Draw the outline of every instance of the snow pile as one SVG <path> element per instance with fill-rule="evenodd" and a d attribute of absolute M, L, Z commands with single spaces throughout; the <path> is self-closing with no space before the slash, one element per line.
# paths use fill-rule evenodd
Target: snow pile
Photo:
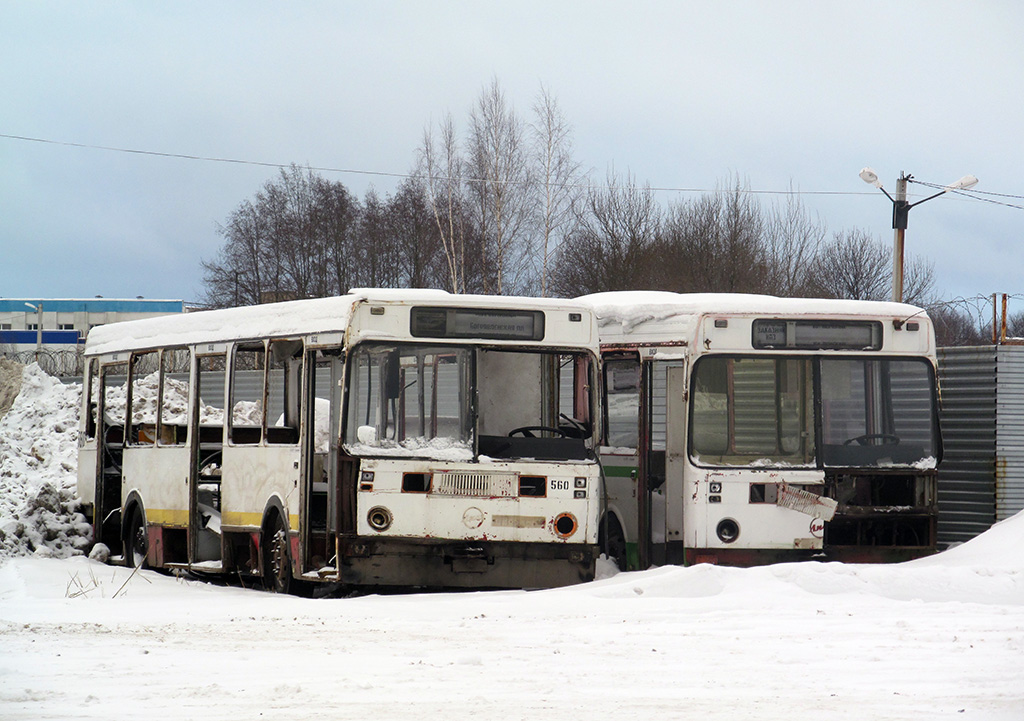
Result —
<path fill-rule="evenodd" d="M 4 358 L 0 358 L 0 419 L 4 416 L 12 405 L 20 390 L 23 367 L 20 363 Z"/>
<path fill-rule="evenodd" d="M 63 558 L 81 553 L 89 543 L 91 527 L 79 511 L 76 496 L 78 421 L 81 385 L 65 385 L 48 375 L 34 363 L 24 367 L 21 389 L 9 411 L 0 421 L 0 558 L 32 554 Z"/>
<path fill-rule="evenodd" d="M 132 424 L 155 424 L 159 399 L 159 372 L 154 372 L 133 382 Z M 189 389 L 188 382 L 164 377 L 163 424 L 184 426 L 188 424 L 188 401 Z M 127 384 L 107 385 L 104 406 L 104 414 L 110 424 L 121 425 L 126 414 Z M 262 422 L 262 404 L 258 401 L 237 401 L 233 409 L 233 423 L 237 426 L 260 426 Z M 200 399 L 200 422 L 204 425 L 222 425 L 224 421 L 224 409 L 211 405 Z"/>
<path fill-rule="evenodd" d="M 366 434 L 361 434 L 360 440 L 367 439 L 369 441 L 355 444 L 346 444 L 346 449 L 353 455 L 408 457 L 411 453 L 414 457 L 447 462 L 461 462 L 473 460 L 473 453 L 471 445 L 465 441 L 443 437 L 427 438 L 420 436 L 407 438 L 400 441 L 389 439 L 372 439 Z M 371 436 L 374 430 L 370 427 L 360 427 L 367 428 Z"/>

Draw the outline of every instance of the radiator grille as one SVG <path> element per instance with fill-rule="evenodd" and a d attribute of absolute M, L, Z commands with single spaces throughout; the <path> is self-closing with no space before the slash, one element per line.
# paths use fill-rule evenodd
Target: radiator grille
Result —
<path fill-rule="evenodd" d="M 433 473 L 432 493 L 438 495 L 476 497 L 518 497 L 518 482 L 516 474 L 506 473 L 489 473 L 449 472 L 443 471 Z"/>

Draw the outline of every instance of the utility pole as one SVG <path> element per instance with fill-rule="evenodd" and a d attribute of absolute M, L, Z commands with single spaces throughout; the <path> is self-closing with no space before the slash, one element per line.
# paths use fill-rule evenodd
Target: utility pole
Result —
<path fill-rule="evenodd" d="M 905 236 L 909 213 L 909 206 L 906 199 L 907 183 L 911 176 L 906 176 L 902 170 L 897 181 L 896 190 L 893 200 L 893 218 L 894 240 L 892 289 L 892 301 L 897 302 L 902 302 L 903 296 L 903 267 Z"/>
<path fill-rule="evenodd" d="M 903 266 L 905 233 L 910 209 L 927 201 L 953 191 L 969 189 L 978 183 L 978 179 L 972 175 L 966 175 L 954 183 L 943 187 L 939 192 L 913 203 L 907 201 L 907 182 L 913 182 L 913 175 L 901 172 L 897 182 L 895 196 L 889 194 L 884 188 L 875 171 L 867 166 L 860 171 L 860 178 L 883 192 L 893 204 L 894 249 L 893 254 L 892 301 L 903 302 Z"/>

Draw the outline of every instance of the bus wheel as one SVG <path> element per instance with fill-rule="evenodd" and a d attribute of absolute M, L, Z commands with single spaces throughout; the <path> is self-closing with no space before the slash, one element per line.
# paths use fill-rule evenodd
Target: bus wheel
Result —
<path fill-rule="evenodd" d="M 600 548 L 610 559 L 614 560 L 619 570 L 626 570 L 627 565 L 626 550 L 626 543 L 623 530 L 616 517 L 612 514 L 607 514 L 600 524 Z"/>
<path fill-rule="evenodd" d="M 130 568 L 145 567 L 148 549 L 148 536 L 144 517 L 140 505 L 134 505 L 126 527 L 123 548 L 123 556 L 125 564 Z"/>
<path fill-rule="evenodd" d="M 262 574 L 264 587 L 269 591 L 286 594 L 290 592 L 292 581 L 292 572 L 289 546 L 289 534 L 282 518 L 275 513 L 271 522 L 265 526 L 262 536 L 262 549 L 263 563 Z"/>

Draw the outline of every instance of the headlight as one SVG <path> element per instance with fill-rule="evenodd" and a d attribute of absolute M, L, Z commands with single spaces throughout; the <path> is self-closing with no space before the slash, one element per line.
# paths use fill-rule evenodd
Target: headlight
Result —
<path fill-rule="evenodd" d="M 716 531 L 718 538 L 724 543 L 732 543 L 738 538 L 740 531 L 738 524 L 735 520 L 726 518 L 720 521 L 717 526 Z"/>
<path fill-rule="evenodd" d="M 577 521 L 574 515 L 570 513 L 560 513 L 554 520 L 553 527 L 555 534 L 559 537 L 564 539 L 573 535 L 576 531 L 578 527 Z"/>
<path fill-rule="evenodd" d="M 392 525 L 393 517 L 389 509 L 381 506 L 377 506 L 370 509 L 367 515 L 367 521 L 371 528 L 379 532 L 386 531 Z"/>

